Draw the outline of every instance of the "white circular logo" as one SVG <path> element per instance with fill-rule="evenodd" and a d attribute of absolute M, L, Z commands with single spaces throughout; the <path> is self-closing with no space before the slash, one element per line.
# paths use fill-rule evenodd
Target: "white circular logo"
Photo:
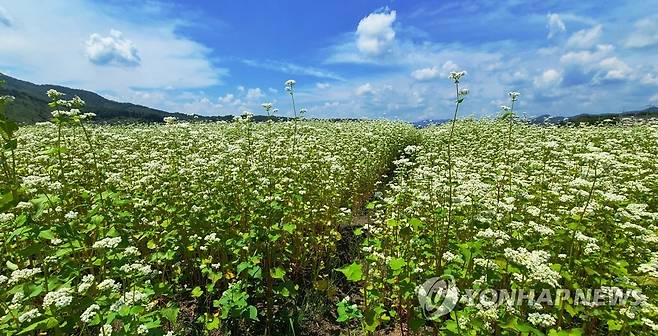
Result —
<path fill-rule="evenodd" d="M 446 275 L 441 277 L 434 277 L 429 279 L 416 289 L 419 302 L 424 316 L 428 319 L 434 320 L 451 312 L 459 301 L 459 290 L 455 284 L 453 276 Z"/>

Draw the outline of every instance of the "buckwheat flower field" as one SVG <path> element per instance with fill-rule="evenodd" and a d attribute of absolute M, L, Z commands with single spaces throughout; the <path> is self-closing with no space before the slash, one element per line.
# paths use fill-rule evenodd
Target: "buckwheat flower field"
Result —
<path fill-rule="evenodd" d="M 617 125 L 537 126 L 515 120 L 512 109 L 520 94 L 510 91 L 511 107 L 504 106 L 502 119 L 461 120 L 420 130 L 406 123 L 382 121 L 319 121 L 253 122 L 250 114 L 230 122 L 188 123 L 169 118 L 164 125 L 90 125 L 93 114 L 80 112 L 85 103 L 77 97 L 66 101 L 59 92 L 50 91 L 53 122 L 19 128 L 3 118 L 3 195 L 0 222 L 2 269 L 0 276 L 0 331 L 6 335 L 93 335 L 294 334 L 583 335 L 606 334 L 651 335 L 658 333 L 656 291 L 658 283 L 658 200 L 658 124 L 653 121 L 626 121 Z M 450 76 L 456 87 L 455 117 L 469 91 L 458 87 L 463 72 Z M 294 82 L 285 82 L 293 99 Z M 273 105 L 262 104 L 268 114 Z"/>

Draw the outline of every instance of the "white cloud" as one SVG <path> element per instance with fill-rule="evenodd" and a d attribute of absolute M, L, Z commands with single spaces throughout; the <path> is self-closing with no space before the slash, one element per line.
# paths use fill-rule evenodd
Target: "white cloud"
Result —
<path fill-rule="evenodd" d="M 595 51 L 587 51 L 569 52 L 560 57 L 560 61 L 565 64 L 569 64 L 590 65 L 594 62 L 597 62 L 609 55 L 614 51 L 614 47 L 611 45 L 598 45 Z"/>
<path fill-rule="evenodd" d="M 328 83 L 322 82 L 318 82 L 320 83 L 316 83 L 316 87 L 319 89 L 326 89 L 330 87 L 331 85 Z"/>
<path fill-rule="evenodd" d="M 9 27 L 11 27 L 13 23 L 13 21 L 7 10 L 2 6 L 0 6 L 0 26 L 3 25 Z"/>
<path fill-rule="evenodd" d="M 649 98 L 649 101 L 652 102 L 658 102 L 658 93 L 655 94 Z"/>
<path fill-rule="evenodd" d="M 228 105 L 232 105 L 236 106 L 242 104 L 242 101 L 234 96 L 234 94 L 228 93 L 227 94 L 223 96 L 218 99 L 221 104 Z"/>
<path fill-rule="evenodd" d="M 186 24 L 185 19 L 168 19 L 164 13 L 152 13 L 158 8 L 137 6 L 128 14 L 118 16 L 111 5 L 79 0 L 64 1 L 45 1 L 39 3 L 39 9 L 35 10 L 34 3 L 27 1 L 12 2 L 12 15 L 14 25 L 11 29 L 2 31 L 2 42 L 0 46 L 0 68 L 22 79 L 38 83 L 58 84 L 91 90 L 122 101 L 128 101 L 136 97 L 134 90 L 184 90 L 220 84 L 227 71 L 217 67 L 211 62 L 208 48 L 178 33 L 180 25 Z M 93 33 L 106 31 L 112 27 L 121 32 L 139 49 L 140 66 L 99 66 L 89 61 L 85 44 Z M 120 43 L 96 49 L 98 38 L 91 39 L 93 46 L 91 56 L 100 61 L 104 55 L 109 62 L 135 62 L 136 54 L 115 34 L 109 36 L 111 42 Z M 154 100 L 153 107 L 182 109 L 181 105 L 172 105 L 167 102 Z M 68 17 L 75 12 L 75 20 L 62 20 Z M 117 52 L 124 59 L 116 58 Z"/>
<path fill-rule="evenodd" d="M 311 76 L 319 78 L 339 80 L 344 80 L 344 78 L 332 72 L 326 70 L 308 66 L 302 66 L 290 63 L 270 60 L 262 60 L 258 61 L 249 59 L 244 59 L 241 63 L 254 67 L 277 71 L 291 75 L 302 75 Z"/>
<path fill-rule="evenodd" d="M 541 88 L 549 88 L 554 86 L 560 83 L 561 79 L 561 74 L 557 70 L 553 69 L 547 69 L 540 75 L 534 78 L 533 82 L 536 87 Z"/>
<path fill-rule="evenodd" d="M 424 68 L 416 70 L 411 73 L 411 76 L 415 79 L 420 81 L 434 79 L 434 78 L 438 78 L 440 75 L 440 70 L 437 66 L 433 66 L 430 68 Z"/>
<path fill-rule="evenodd" d="M 548 36 L 549 40 L 550 39 L 562 33 L 566 32 L 566 27 L 563 21 L 559 15 L 555 13 L 551 13 L 547 14 L 547 21 L 548 19 L 547 27 L 549 31 Z"/>
<path fill-rule="evenodd" d="M 654 16 L 652 17 L 648 17 L 640 20 L 635 23 L 634 29 L 630 34 L 625 43 L 625 46 L 629 48 L 640 48 L 654 45 L 658 43 L 658 24 L 656 21 L 658 20 L 658 16 Z"/>
<path fill-rule="evenodd" d="M 600 84 L 608 81 L 627 80 L 634 79 L 638 77 L 633 68 L 613 54 L 614 48 L 612 45 L 598 45 L 595 51 L 587 51 L 569 52 L 563 55 L 560 60 L 572 74 L 583 79 L 579 82 L 595 84 Z M 650 77 L 646 76 L 641 80 L 645 81 Z M 565 79 L 570 76 L 566 74 Z"/>
<path fill-rule="evenodd" d="M 246 99 L 249 100 L 257 100 L 263 97 L 264 95 L 261 89 L 259 88 L 251 88 L 247 90 Z"/>
<path fill-rule="evenodd" d="M 369 83 L 365 83 L 356 88 L 355 93 L 357 96 L 361 96 L 367 94 L 372 94 L 375 92 L 373 86 Z"/>
<path fill-rule="evenodd" d="M 138 51 L 133 42 L 123 37 L 120 31 L 112 29 L 109 36 L 104 37 L 96 33 L 90 35 L 86 43 L 86 54 L 90 62 L 99 65 L 137 66 L 140 64 L 141 60 L 139 56 Z"/>
<path fill-rule="evenodd" d="M 436 66 L 418 69 L 412 72 L 411 75 L 413 78 L 419 81 L 424 81 L 438 78 L 443 77 L 447 77 L 450 71 L 455 71 L 458 67 L 455 63 L 449 60 L 443 64 L 441 68 L 439 68 Z"/>
<path fill-rule="evenodd" d="M 579 48 L 584 49 L 593 47 L 597 44 L 602 34 L 602 25 L 599 24 L 594 26 L 589 29 L 585 29 L 578 31 L 571 36 L 567 41 L 566 46 L 570 48 Z"/>
<path fill-rule="evenodd" d="M 396 20 L 396 10 L 390 11 L 387 8 L 385 11 L 372 13 L 360 20 L 357 27 L 356 34 L 357 39 L 356 44 L 358 50 L 365 54 L 372 55 L 377 55 L 383 52 L 384 48 L 392 42 L 395 38 L 395 32 L 392 27 L 393 22 Z"/>
<path fill-rule="evenodd" d="M 658 86 L 658 75 L 657 75 L 650 73 L 646 73 L 641 79 L 641 83 L 648 85 L 654 85 Z"/>
<path fill-rule="evenodd" d="M 616 57 L 610 57 L 602 60 L 599 64 L 600 67 L 605 73 L 603 77 L 605 79 L 626 79 L 631 75 L 632 71 L 631 67 Z"/>

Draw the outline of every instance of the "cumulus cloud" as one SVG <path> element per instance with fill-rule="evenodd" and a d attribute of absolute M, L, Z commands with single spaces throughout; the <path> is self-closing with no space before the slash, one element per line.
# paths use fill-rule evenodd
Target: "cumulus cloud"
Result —
<path fill-rule="evenodd" d="M 599 61 L 614 51 L 614 47 L 611 45 L 598 45 L 595 51 L 576 51 L 568 52 L 561 56 L 560 61 L 565 64 L 574 64 L 587 65 Z"/>
<path fill-rule="evenodd" d="M 386 46 L 393 42 L 396 34 L 392 27 L 393 24 L 396 19 L 396 10 L 390 11 L 386 8 L 384 11 L 372 13 L 360 20 L 357 27 L 356 34 L 356 45 L 359 51 L 365 54 L 372 55 L 377 55 L 383 52 Z"/>
<path fill-rule="evenodd" d="M 256 100 L 261 98 L 264 96 L 262 90 L 259 88 L 251 88 L 247 90 L 246 99 L 249 100 Z"/>
<path fill-rule="evenodd" d="M 562 19 L 558 14 L 554 13 L 551 13 L 547 14 L 547 21 L 548 19 L 547 27 L 549 31 L 548 36 L 549 40 L 550 39 L 562 33 L 566 32 L 566 27 Z"/>
<path fill-rule="evenodd" d="M 44 1 L 39 3 L 39 11 L 34 11 L 34 4 L 29 1 L 16 1 L 11 3 L 11 14 L 14 24 L 11 29 L 1 29 L 0 64 L 5 72 L 19 78 L 33 82 L 57 84 L 87 89 L 116 100 L 140 103 L 157 108 L 174 111 L 186 111 L 181 101 L 173 96 L 182 90 L 189 90 L 221 84 L 227 70 L 215 66 L 210 59 L 210 49 L 199 43 L 179 34 L 180 25 L 189 23 L 183 18 L 171 19 L 166 9 L 142 4 L 135 6 L 131 12 L 124 15 L 115 15 L 119 9 L 109 3 L 102 6 L 98 3 L 80 0 L 63 1 Z M 90 33 L 100 32 L 100 39 L 110 38 L 110 47 L 98 45 L 98 38 L 91 39 Z M 90 56 L 98 62 L 106 61 L 119 66 L 100 66 L 90 60 Z M 111 26 L 122 33 L 121 37 L 105 33 Z M 86 41 L 97 47 L 88 55 Z M 71 13 L 76 13 L 76 20 L 61 20 Z M 136 54 L 124 40 L 132 40 L 132 46 L 139 49 Z M 158 91 L 167 99 L 156 98 L 152 95 Z M 138 95 L 136 89 L 151 93 L 149 95 Z M 121 56 L 107 56 L 108 49 Z M 126 66 L 136 63 L 139 56 L 139 66 Z"/>
<path fill-rule="evenodd" d="M 96 33 L 90 35 L 86 43 L 86 55 L 91 63 L 98 65 L 133 66 L 138 66 L 141 61 L 138 51 L 133 42 L 123 37 L 123 35 L 120 31 L 112 29 L 109 36 L 102 36 Z"/>
<path fill-rule="evenodd" d="M 577 48 L 586 49 L 595 46 L 598 42 L 602 34 L 602 25 L 598 24 L 588 29 L 584 29 L 576 32 L 567 40 L 566 46 L 570 48 Z"/>
<path fill-rule="evenodd" d="M 658 16 L 653 16 L 642 19 L 638 21 L 634 24 L 634 30 L 630 34 L 625 43 L 625 46 L 629 48 L 641 48 L 650 46 L 658 44 Z"/>
<path fill-rule="evenodd" d="M 370 83 L 366 83 L 361 85 L 356 88 L 355 93 L 358 96 L 360 96 L 368 94 L 373 94 L 375 91 L 373 87 Z"/>
<path fill-rule="evenodd" d="M 311 76 L 319 78 L 339 80 L 345 80 L 342 77 L 332 72 L 327 70 L 309 66 L 302 66 L 290 63 L 270 60 L 258 60 L 244 59 L 240 61 L 247 65 L 254 67 L 277 71 L 291 75 L 302 75 Z"/>
<path fill-rule="evenodd" d="M 228 93 L 227 94 L 223 96 L 218 99 L 219 103 L 227 105 L 234 105 L 236 106 L 242 104 L 242 102 L 241 100 L 236 98 L 234 94 Z"/>
<path fill-rule="evenodd" d="M 457 65 L 449 59 L 443 64 L 441 68 L 435 66 L 424 68 L 418 69 L 412 72 L 411 75 L 413 78 L 419 81 L 424 81 L 438 78 L 443 77 L 447 77 L 448 73 L 457 69 Z"/>
<path fill-rule="evenodd" d="M 557 70 L 553 69 L 547 69 L 540 75 L 534 78 L 533 82 L 536 87 L 541 88 L 549 88 L 554 86 L 558 84 L 561 80 L 561 74 Z"/>
<path fill-rule="evenodd" d="M 12 20 L 7 11 L 4 7 L 0 6 L 0 26 L 3 25 L 9 27 L 11 27 L 13 23 L 12 24 Z"/>
<path fill-rule="evenodd" d="M 561 57 L 561 62 L 566 68 L 563 83 L 567 85 L 592 84 L 600 84 L 609 81 L 629 80 L 635 78 L 636 76 L 632 67 L 613 54 L 614 47 L 610 45 L 598 45 L 594 51 L 588 51 L 568 52 Z"/>
<path fill-rule="evenodd" d="M 616 57 L 609 57 L 611 58 L 606 58 L 600 61 L 599 64 L 600 69 L 603 70 L 602 76 L 603 79 L 614 80 L 619 80 L 626 79 L 630 77 L 632 72 L 632 68 L 622 61 Z"/>

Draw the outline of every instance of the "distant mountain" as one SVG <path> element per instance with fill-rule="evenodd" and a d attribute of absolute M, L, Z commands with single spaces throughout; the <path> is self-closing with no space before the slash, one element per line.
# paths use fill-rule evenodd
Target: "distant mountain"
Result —
<path fill-rule="evenodd" d="M 552 116 L 548 114 L 545 114 L 540 116 L 529 119 L 529 122 L 533 124 L 560 124 L 565 123 L 568 119 L 567 117 L 557 116 Z"/>
<path fill-rule="evenodd" d="M 75 96 L 82 98 L 86 103 L 84 111 L 97 113 L 96 120 L 108 122 L 121 121 L 162 121 L 164 117 L 171 116 L 188 120 L 191 116 L 179 113 L 171 113 L 138 105 L 127 103 L 121 103 L 109 100 L 93 92 L 54 85 L 39 85 L 14 78 L 0 73 L 0 80 L 4 80 L 5 84 L 0 87 L 0 95 L 11 95 L 15 97 L 15 101 L 7 108 L 8 117 L 20 123 L 31 123 L 49 120 L 51 108 L 47 105 L 50 100 L 46 93 L 51 88 L 66 94 L 69 99 Z"/>
<path fill-rule="evenodd" d="M 628 118 L 630 117 L 643 119 L 644 118 L 658 118 L 658 107 L 654 106 L 650 106 L 642 110 L 630 111 L 619 113 L 591 114 L 581 114 L 570 117 L 543 115 L 531 119 L 530 122 L 534 124 L 563 124 L 567 122 L 579 124 L 580 123 L 595 123 L 608 120 L 612 122 L 617 122 L 624 118 Z"/>
<path fill-rule="evenodd" d="M 439 120 L 431 119 L 426 119 L 428 120 L 424 120 L 413 122 L 411 123 L 417 128 L 424 128 L 433 125 L 439 125 L 447 122 L 451 120 L 445 119 L 437 119 Z"/>
<path fill-rule="evenodd" d="M 630 117 L 643 119 L 644 118 L 658 118 L 658 106 L 651 106 L 641 110 L 618 113 L 594 114 L 581 114 L 569 117 L 559 116 L 553 116 L 546 114 L 528 119 L 527 122 L 539 125 L 544 124 L 553 125 L 557 125 L 569 123 L 573 123 L 577 124 L 582 123 L 596 123 L 608 120 L 615 123 L 624 118 L 628 118 Z M 412 125 L 418 128 L 423 128 L 432 125 L 438 125 L 451 121 L 446 119 L 441 119 L 437 120 L 431 119 L 412 122 Z"/>
<path fill-rule="evenodd" d="M 0 95 L 10 95 L 16 98 L 7 108 L 7 114 L 9 118 L 20 123 L 32 123 L 46 121 L 51 118 L 51 109 L 48 105 L 50 100 L 46 93 L 51 88 L 66 94 L 67 100 L 77 95 L 86 102 L 83 112 L 92 112 L 96 114 L 95 121 L 108 123 L 123 122 L 162 122 L 164 117 L 175 117 L 181 120 L 187 120 L 196 119 L 212 121 L 225 120 L 232 120 L 233 116 L 215 116 L 211 117 L 195 116 L 182 113 L 173 113 L 134 104 L 117 102 L 105 98 L 93 92 L 54 85 L 38 85 L 11 77 L 0 73 L 0 81 L 5 81 L 4 85 L 0 85 Z M 254 116 L 255 121 L 261 121 L 268 118 L 264 116 Z"/>

